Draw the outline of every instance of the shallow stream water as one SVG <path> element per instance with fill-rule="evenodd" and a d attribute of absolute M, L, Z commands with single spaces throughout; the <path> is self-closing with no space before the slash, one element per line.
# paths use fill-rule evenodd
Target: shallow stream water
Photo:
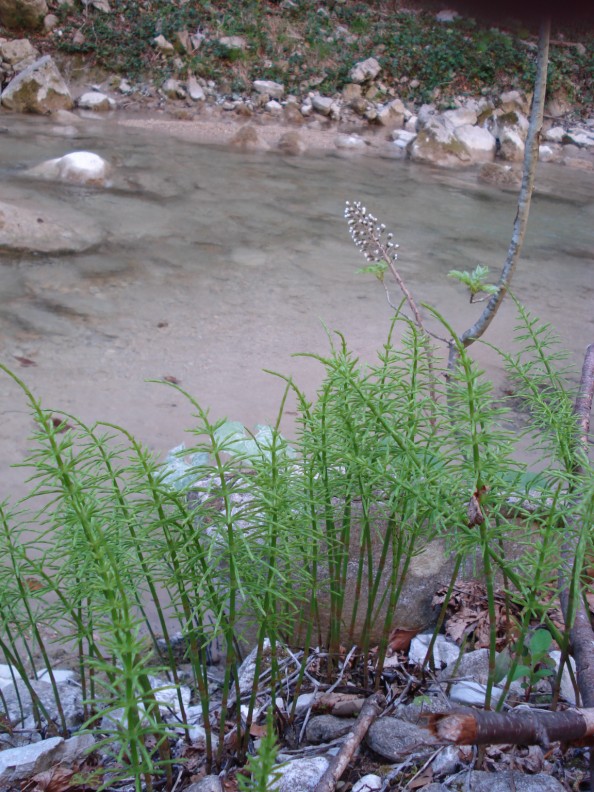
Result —
<path fill-rule="evenodd" d="M 470 305 L 463 289 L 446 276 L 449 270 L 488 264 L 495 278 L 505 258 L 516 208 L 516 195 L 477 183 L 476 172 L 437 171 L 397 160 L 330 156 L 289 158 L 273 154 L 246 154 L 101 122 L 88 122 L 68 137 L 45 119 L 2 117 L 0 199 L 54 207 L 66 218 L 72 210 L 85 214 L 104 230 L 104 243 L 81 255 L 0 255 L 0 359 L 20 374 L 47 408 L 67 410 L 89 422 L 100 419 L 121 423 L 160 455 L 184 440 L 184 430 L 191 426 L 190 408 L 176 392 L 145 380 L 174 377 L 217 417 L 226 416 L 250 425 L 275 421 L 283 386 L 263 368 L 290 374 L 313 396 L 321 374 L 319 363 L 292 353 L 327 351 L 325 327 L 342 331 L 354 352 L 369 361 L 385 340 L 392 312 L 376 279 L 355 273 L 365 262 L 351 242 L 343 215 L 346 200 L 360 200 L 395 233 L 402 275 L 419 301 L 432 304 L 462 332 L 482 308 Z M 594 174 L 543 164 L 539 172 L 525 249 L 514 283 L 514 292 L 532 312 L 555 325 L 578 370 L 586 345 L 594 340 Z M 113 186 L 102 190 L 25 179 L 25 168 L 74 150 L 92 150 L 114 163 Z M 1 449 L 4 467 L 23 458 L 32 426 L 23 398 L 6 376 L 0 377 Z M 486 340 L 505 347 L 513 336 L 514 308 L 508 301 L 492 326 Z M 501 367 L 492 351 L 477 352 L 501 388 Z M 3 469 L 5 486 L 18 492 L 22 473 Z M 293 424 L 290 404 L 282 425 L 289 434 Z M 21 357 L 35 363 L 22 369 Z"/>

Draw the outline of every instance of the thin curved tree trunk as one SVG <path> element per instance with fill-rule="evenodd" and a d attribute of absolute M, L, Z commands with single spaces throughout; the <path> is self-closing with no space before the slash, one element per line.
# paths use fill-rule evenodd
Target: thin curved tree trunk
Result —
<path fill-rule="evenodd" d="M 537 69 L 523 164 L 523 174 L 514 226 L 506 260 L 499 279 L 497 292 L 490 298 L 482 314 L 474 324 L 460 335 L 459 339 L 463 346 L 467 347 L 482 336 L 494 318 L 508 290 L 522 250 L 528 219 L 538 159 L 540 136 L 543 120 L 548 68 L 550 32 L 550 18 L 546 17 L 541 23 L 538 44 Z M 453 367 L 457 358 L 456 344 L 451 340 L 449 355 L 449 369 Z"/>

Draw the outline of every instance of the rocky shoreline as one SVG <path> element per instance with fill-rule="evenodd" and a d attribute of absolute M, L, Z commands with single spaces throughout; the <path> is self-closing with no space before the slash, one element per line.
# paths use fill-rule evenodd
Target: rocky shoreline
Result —
<path fill-rule="evenodd" d="M 166 132 L 201 142 L 222 144 L 249 151 L 274 150 L 286 155 L 334 151 L 340 154 L 381 156 L 448 168 L 480 167 L 479 179 L 505 187 L 519 187 L 531 97 L 518 90 L 505 91 L 496 97 L 455 97 L 450 108 L 443 110 L 435 104 L 413 105 L 395 97 L 377 102 L 373 97 L 385 94 L 380 63 L 373 56 L 354 65 L 341 95 L 326 96 L 310 91 L 304 97 L 287 94 L 283 84 L 268 80 L 254 80 L 250 94 L 230 96 L 220 93 L 214 83 L 190 75 L 185 81 L 169 78 L 157 89 L 113 77 L 97 85 L 67 84 L 51 55 L 42 56 L 28 39 L 0 40 L 0 54 L 5 82 L 0 101 L 4 112 L 41 114 L 63 126 L 63 135 L 82 118 L 110 118 L 129 126 Z M 541 161 L 594 172 L 594 117 L 578 120 L 574 108 L 561 97 L 554 97 L 547 102 L 539 152 Z"/>

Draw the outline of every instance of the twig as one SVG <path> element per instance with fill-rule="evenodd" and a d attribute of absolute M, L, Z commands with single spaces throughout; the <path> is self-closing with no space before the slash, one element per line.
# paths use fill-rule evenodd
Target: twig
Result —
<path fill-rule="evenodd" d="M 351 730 L 347 735 L 339 752 L 333 759 L 315 788 L 315 792 L 333 792 L 337 784 L 357 749 L 367 733 L 370 727 L 382 711 L 386 703 L 383 694 L 375 693 L 366 700 Z"/>

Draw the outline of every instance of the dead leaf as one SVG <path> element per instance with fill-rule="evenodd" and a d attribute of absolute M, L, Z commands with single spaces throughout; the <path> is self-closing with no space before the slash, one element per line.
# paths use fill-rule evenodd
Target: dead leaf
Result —
<path fill-rule="evenodd" d="M 390 633 L 388 647 L 393 652 L 407 652 L 410 646 L 412 639 L 418 634 L 419 630 L 408 630 L 397 628 Z"/>
<path fill-rule="evenodd" d="M 51 420 L 54 427 L 59 433 L 64 432 L 68 430 L 74 430 L 74 427 L 67 423 L 65 419 L 56 416 L 52 416 Z"/>
<path fill-rule="evenodd" d="M 14 357 L 19 363 L 22 367 L 26 367 L 37 366 L 36 362 L 28 358 L 14 355 Z"/>
<path fill-rule="evenodd" d="M 85 788 L 74 781 L 75 771 L 72 769 L 57 765 L 54 767 L 37 774 L 31 778 L 26 788 L 26 792 L 74 792 Z"/>
<path fill-rule="evenodd" d="M 182 383 L 181 382 L 177 377 L 171 375 L 167 375 L 162 378 L 165 382 L 167 382 L 178 385 Z"/>
<path fill-rule="evenodd" d="M 43 584 L 37 579 L 32 577 L 28 577 L 24 579 L 27 586 L 31 592 L 38 591 L 44 588 Z"/>
<path fill-rule="evenodd" d="M 164 328 L 168 327 L 169 323 L 166 321 L 161 321 L 157 323 L 157 327 L 160 328 Z"/>
<path fill-rule="evenodd" d="M 259 724 L 252 723 L 250 727 L 250 736 L 257 738 L 261 738 L 265 736 L 267 732 L 267 728 L 266 724 L 259 725 Z"/>

